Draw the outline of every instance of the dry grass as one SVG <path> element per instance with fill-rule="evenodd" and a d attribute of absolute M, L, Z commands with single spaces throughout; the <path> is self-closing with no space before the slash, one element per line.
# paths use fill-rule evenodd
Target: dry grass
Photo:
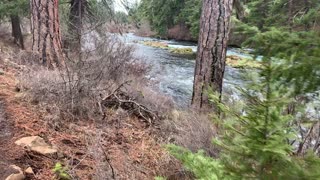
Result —
<path fill-rule="evenodd" d="M 6 72 L 5 76 L 0 76 L 0 85 L 5 85 L 6 88 L 0 89 L 0 93 L 8 103 L 7 112 L 11 116 L 13 121 L 19 130 L 13 140 L 23 136 L 36 135 L 43 137 L 59 149 L 60 154 L 57 159 L 52 159 L 24 152 L 22 149 L 12 148 L 15 152 L 19 152 L 16 157 L 19 161 L 18 165 L 25 168 L 31 165 L 36 174 L 32 179 L 53 179 L 53 174 L 51 170 L 56 162 L 60 162 L 66 166 L 71 176 L 75 179 L 102 179 L 112 179 L 111 170 L 109 164 L 105 159 L 110 158 L 110 163 L 114 169 L 116 179 L 152 179 L 156 175 L 169 176 L 179 171 L 180 165 L 177 161 L 173 159 L 155 139 L 153 128 L 142 122 L 139 119 L 130 117 L 129 113 L 120 109 L 116 111 L 109 110 L 107 118 L 103 121 L 99 122 L 89 121 L 68 122 L 64 121 L 64 126 L 68 127 L 62 131 L 56 131 L 48 125 L 46 120 L 41 117 L 48 116 L 48 112 L 39 111 L 38 105 L 34 106 L 23 101 L 18 97 L 23 93 L 15 92 L 16 82 L 13 73 Z"/>
<path fill-rule="evenodd" d="M 148 80 L 144 77 L 150 68 L 133 57 L 133 48 L 125 45 L 112 37 L 103 37 L 102 41 L 95 39 L 85 46 L 80 56 L 70 53 L 66 69 L 48 70 L 33 61 L 37 58 L 37 54 L 29 51 L 24 51 L 10 55 L 10 66 L 14 64 L 19 81 L 18 88 L 21 92 L 17 92 L 16 80 L 12 72 L 10 82 L 10 87 L 1 90 L 0 94 L 7 94 L 10 104 L 8 108 L 9 114 L 14 114 L 15 125 L 21 130 L 19 136 L 32 135 L 40 135 L 57 147 L 63 156 L 55 160 L 43 159 L 39 156 L 32 162 L 27 159 L 27 154 L 22 154 L 20 159 L 22 163 L 32 164 L 39 179 L 44 179 L 49 176 L 53 176 L 51 169 L 58 160 L 68 167 L 70 175 L 75 178 L 90 179 L 104 179 L 108 177 L 112 178 L 110 164 L 112 165 L 117 179 L 151 179 L 158 175 L 175 179 L 186 177 L 179 162 L 170 156 L 161 144 L 171 142 L 188 148 L 194 151 L 204 149 L 211 155 L 216 155 L 211 143 L 211 139 L 214 134 L 214 129 L 210 121 L 204 116 L 200 116 L 195 113 L 172 111 L 175 107 L 171 98 L 161 95 L 148 86 Z M 101 110 L 97 102 L 115 90 L 123 82 L 130 82 L 121 89 L 133 99 L 149 108 L 158 112 L 162 117 L 171 120 L 158 121 L 153 127 L 137 118 L 130 116 L 130 111 L 103 109 L 108 116 L 101 122 Z M 159 133 L 167 140 L 160 142 Z M 0 82 L 4 85 L 8 78 Z M 110 157 L 110 163 L 106 159 Z"/>
<path fill-rule="evenodd" d="M 187 148 L 194 152 L 196 152 L 201 149 L 205 151 L 208 155 L 213 156 L 217 156 L 218 150 L 212 145 L 212 140 L 216 134 L 215 128 L 208 115 L 201 115 L 191 111 L 181 111 L 173 110 L 170 119 L 166 120 L 162 125 L 162 133 L 166 134 L 167 142 L 176 144 L 183 147 Z"/>
<path fill-rule="evenodd" d="M 106 37 L 101 41 L 95 41 L 94 45 L 84 50 L 79 56 L 73 55 L 69 55 L 66 68 L 55 70 L 49 70 L 35 64 L 31 64 L 34 54 L 30 53 L 26 53 L 20 56 L 20 63 L 27 64 L 30 68 L 19 75 L 21 89 L 26 92 L 26 96 L 33 103 L 38 104 L 41 108 L 46 110 L 50 114 L 61 119 L 95 119 L 99 114 L 101 110 L 98 103 L 102 97 L 109 94 L 122 83 L 127 82 L 137 82 L 144 81 L 144 76 L 149 68 L 133 57 L 133 48 L 124 45 L 123 43 L 112 37 Z"/>

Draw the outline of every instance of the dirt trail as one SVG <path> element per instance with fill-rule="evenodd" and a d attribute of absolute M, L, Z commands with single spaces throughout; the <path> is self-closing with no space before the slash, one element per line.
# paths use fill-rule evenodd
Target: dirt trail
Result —
<path fill-rule="evenodd" d="M 8 121 L 7 122 L 7 117 L 5 111 L 5 104 L 1 98 L 0 96 L 0 179 L 4 179 L 13 172 L 9 169 L 10 164 L 11 165 L 8 153 L 10 141 L 13 136 L 13 124 Z"/>

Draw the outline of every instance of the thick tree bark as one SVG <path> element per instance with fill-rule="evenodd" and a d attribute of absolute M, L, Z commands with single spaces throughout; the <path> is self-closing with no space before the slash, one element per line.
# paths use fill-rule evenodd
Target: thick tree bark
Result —
<path fill-rule="evenodd" d="M 195 71 L 193 93 L 192 102 L 192 106 L 197 109 L 201 109 L 205 110 L 210 109 L 214 107 L 209 101 L 207 91 L 210 89 L 221 94 L 222 90 L 223 79 L 225 68 L 225 64 L 227 43 L 229 31 L 230 21 L 232 10 L 233 0 L 203 0 L 202 12 L 200 26 L 200 31 L 197 57 Z"/>
<path fill-rule="evenodd" d="M 58 0 L 30 0 L 31 8 L 31 28 L 33 37 L 32 42 L 32 50 L 40 53 L 41 58 L 39 62 L 49 68 L 53 68 L 65 65 L 64 64 L 64 60 L 62 50 L 61 42 L 60 25 L 58 11 Z"/>
<path fill-rule="evenodd" d="M 12 15 L 10 16 L 12 28 L 12 35 L 14 39 L 14 43 L 19 45 L 21 49 L 24 49 L 24 42 L 22 33 L 21 29 L 20 18 L 18 15 Z"/>

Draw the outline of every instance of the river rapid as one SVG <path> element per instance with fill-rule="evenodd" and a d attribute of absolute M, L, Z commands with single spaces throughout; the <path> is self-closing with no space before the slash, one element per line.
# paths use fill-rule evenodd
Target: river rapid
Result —
<path fill-rule="evenodd" d="M 148 76 L 154 82 L 155 86 L 160 92 L 172 97 L 178 107 L 186 107 L 190 104 L 192 95 L 195 63 L 195 57 L 179 55 L 174 54 L 165 49 L 157 48 L 144 45 L 137 42 L 146 41 L 158 41 L 167 43 L 169 47 L 178 48 L 192 48 L 195 53 L 197 49 L 197 45 L 195 43 L 170 40 L 161 40 L 153 38 L 143 37 L 139 37 L 130 33 L 120 37 L 123 41 L 135 47 L 135 56 L 140 59 L 144 60 L 147 64 L 151 65 L 151 70 Z M 231 66 L 226 66 L 223 88 L 223 92 L 229 101 L 235 100 L 239 100 L 239 93 L 236 88 L 238 86 L 242 86 L 243 82 L 243 70 L 230 67 Z M 228 48 L 227 55 L 234 55 L 242 57 L 248 57 L 248 55 L 240 52 L 238 49 L 232 48 Z"/>

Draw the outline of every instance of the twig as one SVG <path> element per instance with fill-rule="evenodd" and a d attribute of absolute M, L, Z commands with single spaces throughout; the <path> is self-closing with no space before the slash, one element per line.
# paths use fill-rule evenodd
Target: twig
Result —
<path fill-rule="evenodd" d="M 111 169 L 112 173 L 112 177 L 114 180 L 115 178 L 116 180 L 115 175 L 114 169 L 110 161 L 108 154 L 104 151 L 102 146 L 100 142 L 98 144 L 100 147 L 106 158 L 106 160 Z"/>
<path fill-rule="evenodd" d="M 301 142 L 298 149 L 297 154 L 300 154 L 302 152 L 304 145 L 309 137 L 311 133 L 313 130 L 315 124 L 315 122 L 309 130 L 307 134 L 303 140 L 302 144 Z"/>
<path fill-rule="evenodd" d="M 102 99 L 102 101 L 104 101 L 109 98 L 113 95 L 118 91 L 121 90 L 119 89 L 123 87 L 123 86 L 132 82 L 132 80 L 127 80 L 129 81 L 126 81 L 122 83 L 111 93 L 107 96 Z"/>
<path fill-rule="evenodd" d="M 152 124 L 151 120 L 148 118 L 147 118 L 142 114 L 141 109 L 146 112 L 150 114 L 152 115 L 150 116 L 154 119 L 159 117 L 158 116 L 150 110 L 143 105 L 140 104 L 134 101 L 130 100 L 123 100 L 118 97 L 116 97 L 118 96 L 114 94 L 114 97 L 118 99 L 117 100 L 121 103 L 130 103 L 135 105 L 138 106 L 138 112 L 140 116 L 151 124 Z"/>

